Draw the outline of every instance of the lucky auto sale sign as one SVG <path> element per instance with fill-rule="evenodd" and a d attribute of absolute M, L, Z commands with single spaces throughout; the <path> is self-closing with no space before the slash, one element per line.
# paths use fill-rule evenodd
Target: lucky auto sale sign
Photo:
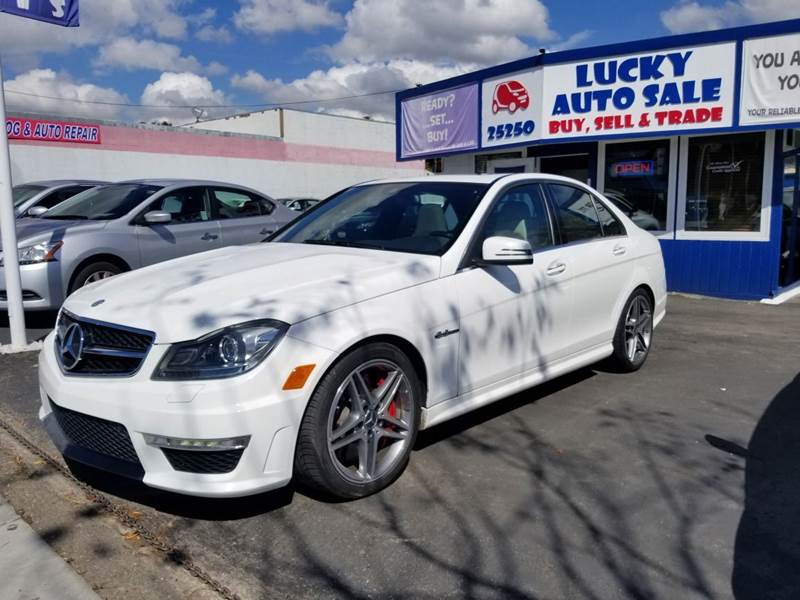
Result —
<path fill-rule="evenodd" d="M 544 70 L 542 118 L 542 137 L 548 139 L 592 137 L 649 132 L 659 132 L 730 127 L 733 122 L 733 108 L 735 72 L 735 42 L 721 44 L 674 49 L 546 66 Z"/>

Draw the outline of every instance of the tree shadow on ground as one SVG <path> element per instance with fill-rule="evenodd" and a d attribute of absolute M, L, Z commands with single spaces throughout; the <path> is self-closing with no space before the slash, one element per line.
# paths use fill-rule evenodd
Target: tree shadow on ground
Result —
<path fill-rule="evenodd" d="M 422 450 L 447 438 L 457 435 L 474 427 L 529 404 L 536 402 L 540 399 L 577 384 L 595 376 L 594 366 L 578 370 L 525 390 L 514 395 L 489 404 L 431 428 L 419 432 L 414 450 Z"/>
<path fill-rule="evenodd" d="M 738 600 L 773 599 L 795 599 L 800 597 L 800 505 L 800 374 L 776 395 L 757 424 L 747 450 L 745 482 L 745 507 L 736 536 L 732 584 L 734 595 Z"/>

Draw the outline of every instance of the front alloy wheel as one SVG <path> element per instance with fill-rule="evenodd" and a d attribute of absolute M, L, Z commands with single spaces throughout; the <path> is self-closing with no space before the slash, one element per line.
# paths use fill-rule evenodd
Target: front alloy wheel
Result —
<path fill-rule="evenodd" d="M 362 347 L 347 355 L 325 375 L 311 399 L 301 427 L 295 461 L 295 469 L 301 480 L 311 487 L 337 498 L 357 498 L 376 492 L 391 483 L 406 466 L 418 430 L 420 385 L 413 366 L 405 355 L 392 345 L 380 343 Z"/>

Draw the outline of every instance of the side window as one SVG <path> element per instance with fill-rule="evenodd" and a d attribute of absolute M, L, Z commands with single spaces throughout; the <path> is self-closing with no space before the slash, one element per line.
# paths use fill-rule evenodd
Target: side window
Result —
<path fill-rule="evenodd" d="M 581 189 L 568 185 L 551 183 L 546 184 L 553 203 L 563 244 L 603 237 L 603 232 L 600 220 L 591 195 Z"/>
<path fill-rule="evenodd" d="M 261 207 L 261 211 L 263 215 L 268 215 L 272 213 L 275 208 L 275 204 L 269 200 L 260 197 L 254 196 L 254 197 L 259 203 Z"/>
<path fill-rule="evenodd" d="M 599 198 L 594 197 L 595 206 L 597 211 L 598 217 L 602 226 L 603 233 L 605 237 L 614 236 L 626 235 L 625 228 L 619 220 L 606 206 Z"/>
<path fill-rule="evenodd" d="M 77 194 L 94 186 L 70 186 L 72 187 L 61 188 L 49 194 L 40 201 L 36 206 L 41 206 L 49 209 Z"/>
<path fill-rule="evenodd" d="M 190 187 L 176 190 L 168 193 L 152 203 L 147 210 L 163 211 L 172 214 L 172 223 L 185 223 L 200 222 L 210 220 L 210 213 L 206 202 L 205 189 L 201 187 Z"/>
<path fill-rule="evenodd" d="M 487 217 L 481 235 L 481 241 L 493 236 L 512 237 L 529 241 L 533 250 L 545 248 L 553 245 L 552 233 L 547 210 L 539 185 L 526 185 L 510 189 L 495 203 Z"/>
<path fill-rule="evenodd" d="M 268 201 L 243 191 L 230 189 L 220 189 L 210 188 L 210 194 L 220 219 L 229 219 L 253 217 L 269 214 L 274 210 L 274 205 Z"/>

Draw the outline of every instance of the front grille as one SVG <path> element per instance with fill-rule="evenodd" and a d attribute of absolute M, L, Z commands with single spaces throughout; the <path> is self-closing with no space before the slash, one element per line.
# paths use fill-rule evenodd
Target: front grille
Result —
<path fill-rule="evenodd" d="M 155 335 L 151 332 L 84 319 L 62 311 L 57 327 L 56 350 L 63 371 L 68 374 L 85 375 L 130 376 L 139 369 L 154 341 Z M 70 355 L 67 363 L 62 348 L 62 336 L 67 336 L 69 328 L 74 324 L 79 325 L 83 336 L 83 342 L 80 360 L 73 365 L 74 357 Z"/>
<path fill-rule="evenodd" d="M 235 469 L 243 453 L 243 449 L 216 451 L 192 451 L 161 448 L 173 468 L 178 471 L 203 474 L 214 474 L 229 473 Z"/>
<path fill-rule="evenodd" d="M 50 399 L 50 403 L 57 422 L 62 431 L 71 443 L 94 452 L 139 465 L 139 459 L 134 449 L 128 432 L 124 425 L 70 410 L 59 406 Z"/>

